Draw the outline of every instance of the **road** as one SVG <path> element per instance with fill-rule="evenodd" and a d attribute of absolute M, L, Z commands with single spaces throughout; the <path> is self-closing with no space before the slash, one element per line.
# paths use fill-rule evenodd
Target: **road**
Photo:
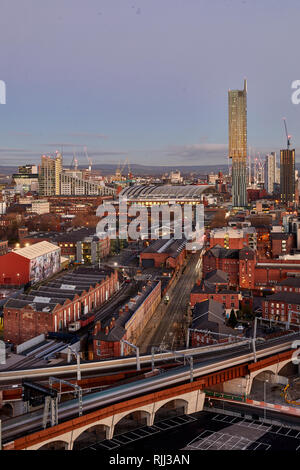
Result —
<path fill-rule="evenodd" d="M 159 346 L 171 349 L 174 344 L 176 328 L 185 319 L 184 314 L 187 312 L 191 290 L 199 275 L 200 262 L 199 253 L 190 255 L 188 259 L 186 267 L 175 285 L 168 291 L 170 298 L 168 305 L 164 305 L 163 299 L 152 318 L 149 322 L 142 336 L 139 341 L 142 353 L 150 352 L 151 346 Z"/>
<path fill-rule="evenodd" d="M 188 259 L 186 267 L 178 280 L 168 291 L 170 298 L 168 305 L 165 305 L 162 299 L 154 314 L 148 323 L 142 335 L 139 339 L 138 344 L 140 346 L 142 354 L 150 352 L 152 346 L 159 346 L 171 349 L 174 344 L 176 330 L 178 326 L 184 319 L 184 314 L 187 312 L 191 290 L 196 281 L 199 277 L 200 273 L 200 262 L 199 253 L 190 255 Z"/>

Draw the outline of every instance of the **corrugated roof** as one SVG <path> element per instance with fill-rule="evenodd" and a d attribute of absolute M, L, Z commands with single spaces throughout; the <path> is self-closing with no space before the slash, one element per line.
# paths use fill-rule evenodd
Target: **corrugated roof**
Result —
<path fill-rule="evenodd" d="M 26 258 L 30 260 L 48 253 L 58 249 L 60 248 L 57 245 L 50 243 L 46 241 L 42 241 L 42 242 L 37 243 L 30 246 L 15 250 L 14 253 L 15 253 Z"/>

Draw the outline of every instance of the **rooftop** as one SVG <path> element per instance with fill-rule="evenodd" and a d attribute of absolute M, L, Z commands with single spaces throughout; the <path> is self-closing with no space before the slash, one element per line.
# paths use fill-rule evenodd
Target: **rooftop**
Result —
<path fill-rule="evenodd" d="M 135 185 L 124 188 L 121 192 L 119 196 L 124 196 L 130 199 L 154 199 L 158 200 L 165 199 L 200 199 L 204 192 L 215 192 L 215 189 L 213 185 Z"/>
<path fill-rule="evenodd" d="M 76 295 L 80 296 L 84 291 L 88 291 L 90 287 L 94 287 L 112 273 L 113 269 L 110 268 L 100 269 L 84 266 L 79 266 L 76 270 L 69 272 L 63 273 L 54 279 L 43 284 L 35 289 L 31 289 L 28 294 L 22 293 L 16 298 L 12 299 L 9 299 L 5 305 L 6 308 L 19 308 L 21 309 L 29 305 L 36 311 L 47 312 L 52 312 L 57 305 L 63 305 L 66 300 L 73 300 Z"/>
<path fill-rule="evenodd" d="M 266 297 L 265 301 L 271 302 L 275 302 L 278 301 L 287 303 L 292 304 L 300 305 L 300 297 L 299 293 L 293 292 L 288 292 L 282 291 L 284 292 L 278 292 L 269 296 Z"/>
<path fill-rule="evenodd" d="M 300 287 L 300 277 L 289 277 L 277 283 L 278 286 Z"/>
<path fill-rule="evenodd" d="M 13 251 L 17 254 L 31 260 L 37 257 L 41 256 L 59 249 L 58 246 L 53 244 L 46 241 L 43 241 L 32 245 L 28 247 L 21 248 Z"/>
<path fill-rule="evenodd" d="M 181 253 L 183 249 L 185 249 L 186 244 L 186 240 L 184 239 L 176 239 L 170 238 L 172 239 L 158 239 L 156 240 L 147 247 L 142 253 L 165 253 L 171 256 L 172 257 L 176 257 Z"/>
<path fill-rule="evenodd" d="M 143 286 L 142 290 L 133 297 L 128 301 L 124 303 L 122 307 L 119 307 L 117 311 L 112 310 L 106 313 L 101 319 L 101 329 L 93 338 L 98 340 L 107 341 L 119 341 L 124 335 L 126 331 L 126 326 L 127 322 L 131 319 L 135 312 L 142 304 L 157 285 L 160 284 L 160 281 L 148 281 L 146 285 Z M 104 328 L 109 327 L 113 318 L 115 319 L 114 325 L 110 329 L 107 335 Z M 122 308 L 122 314 L 119 313 Z"/>

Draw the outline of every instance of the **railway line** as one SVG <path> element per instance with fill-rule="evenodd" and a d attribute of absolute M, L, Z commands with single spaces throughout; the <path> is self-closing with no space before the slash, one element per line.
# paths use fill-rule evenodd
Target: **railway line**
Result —
<path fill-rule="evenodd" d="M 188 382 L 190 379 L 190 366 L 180 365 L 178 367 L 167 371 L 162 374 L 125 384 L 121 385 L 116 385 L 115 387 L 83 396 L 83 411 L 84 413 L 134 397 L 160 390 L 164 388 L 173 386 Z M 207 357 L 194 363 L 193 379 L 227 368 L 254 360 L 254 352 L 249 352 L 248 345 L 243 345 L 227 351 L 222 350 L 222 357 Z M 43 412 L 42 409 L 31 413 L 7 420 L 3 424 L 3 441 L 7 442 L 12 439 L 24 434 L 41 428 Z M 257 347 L 257 358 L 265 357 L 276 354 L 291 349 L 292 342 L 300 337 L 299 333 L 295 333 L 290 335 L 289 339 L 285 338 L 274 339 L 262 344 Z M 78 409 L 78 400 L 70 400 L 59 405 L 58 410 L 59 423 L 77 415 Z M 148 362 L 151 358 L 146 356 L 145 358 Z"/>
<path fill-rule="evenodd" d="M 31 369 L 26 369 L 14 371 L 3 371 L 0 375 L 0 384 L 6 384 L 20 382 L 24 378 L 34 380 L 38 380 L 52 376 L 63 377 L 76 376 L 77 368 L 77 364 L 70 364 L 66 365 L 61 365 Z M 227 350 L 239 351 L 241 347 L 245 350 L 250 350 L 250 342 L 247 340 L 240 343 L 217 346 L 212 345 L 210 346 L 178 350 L 177 355 L 178 361 L 184 354 L 187 356 L 193 356 L 195 361 L 198 355 L 201 360 L 218 357 L 218 355 L 223 357 Z M 96 374 L 125 369 L 136 365 L 136 358 L 131 356 L 127 356 L 118 359 L 97 361 L 94 362 L 82 363 L 80 367 L 82 375 L 91 373 Z M 258 351 L 262 349 L 266 349 L 267 345 L 274 344 L 284 344 L 291 348 L 293 341 L 300 338 L 299 332 L 262 342 L 257 341 L 256 349 Z M 155 353 L 155 364 L 159 364 L 162 361 L 167 361 L 174 360 L 174 353 L 170 352 Z M 151 364 L 152 360 L 152 355 L 142 355 L 140 359 L 141 366 Z"/>

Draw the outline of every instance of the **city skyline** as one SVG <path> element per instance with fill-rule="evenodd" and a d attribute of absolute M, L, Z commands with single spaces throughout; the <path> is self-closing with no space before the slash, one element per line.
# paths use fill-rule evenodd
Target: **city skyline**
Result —
<path fill-rule="evenodd" d="M 225 163 L 228 152 L 227 137 L 227 89 L 237 87 L 242 79 L 247 78 L 249 90 L 248 111 L 248 145 L 262 154 L 281 150 L 284 140 L 282 117 L 286 115 L 297 157 L 297 129 L 300 122 L 300 108 L 291 102 L 291 83 L 299 77 L 294 55 L 285 53 L 299 40 L 297 21 L 300 5 L 293 0 L 286 4 L 279 1 L 250 2 L 230 1 L 191 1 L 185 9 L 180 2 L 166 1 L 163 6 L 156 0 L 150 4 L 144 1 L 90 2 L 88 8 L 77 1 L 54 2 L 43 6 L 32 0 L 24 5 L 16 0 L 4 3 L 0 33 L 1 47 L 1 78 L 7 84 L 7 104 L 0 106 L 0 164 L 20 164 L 26 161 L 38 162 L 42 154 L 50 154 L 63 147 L 65 156 L 72 160 L 74 150 L 79 154 L 85 145 L 96 163 L 117 163 L 128 156 L 133 163 L 147 164 L 150 158 L 154 165 L 186 165 L 205 164 L 208 158 L 213 164 Z M 289 37 L 265 34 L 266 23 L 271 30 L 289 28 Z M 280 69 L 280 56 L 286 65 Z M 217 27 L 218 35 L 210 34 Z M 234 60 L 237 54 L 240 58 L 238 63 Z"/>

